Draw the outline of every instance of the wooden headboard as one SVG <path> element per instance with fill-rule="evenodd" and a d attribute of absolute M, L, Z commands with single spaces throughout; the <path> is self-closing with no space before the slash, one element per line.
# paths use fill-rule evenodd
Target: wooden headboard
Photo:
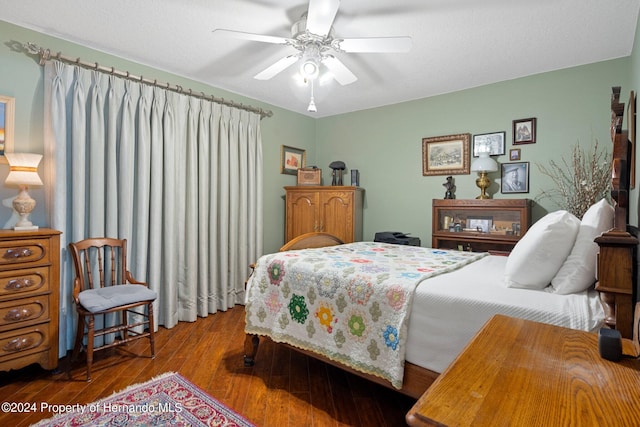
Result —
<path fill-rule="evenodd" d="M 612 185 L 611 194 L 615 209 L 614 228 L 594 240 L 599 245 L 598 264 L 598 281 L 595 289 L 599 291 L 605 312 L 605 322 L 609 327 L 618 329 L 624 338 L 633 338 L 634 308 L 637 297 L 637 287 L 636 283 L 638 264 L 636 260 L 638 244 L 638 239 L 629 232 L 629 204 L 633 161 L 632 156 L 633 148 L 627 130 L 622 130 L 625 106 L 620 100 L 620 87 L 613 87 L 612 91 L 611 104 L 611 136 L 613 145 L 612 160 Z M 636 102 L 632 93 L 630 102 Z"/>

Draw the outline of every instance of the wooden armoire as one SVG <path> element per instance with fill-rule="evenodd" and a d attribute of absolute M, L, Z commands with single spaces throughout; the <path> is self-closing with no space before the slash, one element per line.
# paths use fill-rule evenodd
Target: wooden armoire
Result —
<path fill-rule="evenodd" d="M 332 234 L 346 243 L 362 240 L 362 215 L 364 192 L 362 188 L 354 186 L 285 186 L 286 196 L 285 231 L 285 243 L 298 236 L 310 232 L 324 232 Z"/>

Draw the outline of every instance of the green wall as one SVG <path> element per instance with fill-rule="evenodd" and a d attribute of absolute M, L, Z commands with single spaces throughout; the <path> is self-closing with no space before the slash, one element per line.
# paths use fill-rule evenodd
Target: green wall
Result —
<path fill-rule="evenodd" d="M 444 176 L 422 176 L 422 138 L 463 133 L 477 134 L 506 131 L 506 155 L 497 157 L 499 163 L 508 162 L 508 150 L 512 147 L 512 120 L 537 117 L 536 144 L 520 145 L 523 161 L 530 162 L 530 194 L 501 195 L 498 183 L 499 171 L 489 175 L 493 182 L 490 192 L 497 198 L 539 198 L 541 190 L 552 186 L 551 180 L 539 172 L 537 164 L 547 165 L 550 159 L 570 158 L 572 146 L 579 142 L 587 151 L 596 139 L 602 147 L 609 148 L 610 98 L 612 86 L 620 85 L 627 94 L 630 89 L 629 78 L 630 58 L 614 60 L 551 72 L 395 105 L 321 119 L 317 123 L 318 164 L 327 165 L 333 160 L 343 160 L 347 166 L 360 171 L 361 185 L 365 190 L 364 239 L 373 239 L 375 231 L 404 231 L 421 238 L 423 246 L 431 246 L 431 199 L 444 197 Z M 475 198 L 480 192 L 475 183 L 476 173 L 455 176 L 457 199 Z M 548 199 L 534 204 L 533 216 L 535 220 L 557 207 Z"/>
<path fill-rule="evenodd" d="M 89 49 L 0 21 L 0 68 L 3 77 L 0 81 L 0 94 L 16 97 L 16 122 L 15 151 L 42 152 L 43 92 L 42 69 L 34 58 L 12 49 L 17 43 L 32 42 L 52 50 L 140 75 L 271 110 L 275 116 L 262 120 L 262 134 L 264 157 L 264 252 L 276 251 L 283 242 L 284 216 L 283 185 L 295 185 L 295 176 L 280 174 L 280 146 L 287 145 L 307 150 L 307 164 L 321 166 L 325 185 L 330 182 L 329 162 L 343 159 L 349 169 L 360 169 L 361 185 L 365 190 L 364 237 L 371 240 L 376 231 L 399 230 L 421 237 L 423 246 L 430 246 L 431 200 L 444 196 L 444 176 L 423 177 L 421 170 L 421 140 L 425 137 L 463 133 L 475 134 L 506 130 L 508 151 L 511 146 L 511 126 L 514 119 L 537 117 L 537 144 L 522 146 L 522 161 L 531 161 L 530 194 L 521 196 L 535 199 L 542 188 L 548 188 L 552 183 L 537 170 L 536 163 L 546 164 L 551 159 L 569 155 L 573 144 L 579 142 L 587 148 L 596 139 L 603 145 L 608 143 L 610 86 L 621 85 L 623 93 L 640 88 L 640 55 L 635 49 L 631 57 L 557 71 L 394 105 L 320 119 L 314 119 L 216 88 Z M 475 185 L 476 174 L 456 176 L 456 198 L 474 198 L 480 191 Z M 43 189 L 35 189 L 32 193 L 39 204 L 33 216 L 34 222 L 46 226 Z M 556 207 L 548 201 L 543 201 L 534 208 L 535 219 Z M 0 206 L 0 227 L 10 218 L 11 209 Z M 0 186 L 0 198 L 14 197 L 16 189 Z M 0 165 L 0 180 L 4 181 L 8 172 L 6 165 Z M 490 190 L 498 198 L 503 198 L 495 181 Z M 637 223 L 637 213 L 632 210 L 632 222 Z M 489 176 L 496 181 L 500 174 L 494 173 Z M 497 159 L 505 163 L 506 155 Z M 345 173 L 345 183 L 351 182 Z"/>

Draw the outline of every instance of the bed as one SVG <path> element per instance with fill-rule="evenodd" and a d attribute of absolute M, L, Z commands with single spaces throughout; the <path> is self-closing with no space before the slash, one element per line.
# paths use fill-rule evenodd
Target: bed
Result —
<path fill-rule="evenodd" d="M 258 260 L 247 283 L 245 365 L 254 365 L 260 337 L 265 337 L 414 397 L 419 397 L 464 347 L 487 320 L 496 313 L 594 332 L 605 324 L 620 330 L 624 336 L 630 337 L 633 320 L 633 306 L 636 299 L 635 280 L 637 239 L 627 231 L 630 143 L 621 125 L 624 108 L 619 102 L 619 88 L 614 88 L 611 102 L 613 151 L 612 196 L 614 208 L 603 200 L 592 206 L 581 222 L 565 212 L 552 212 L 534 224 L 509 256 L 441 250 L 373 242 L 343 243 L 327 233 L 309 233 L 287 243 L 278 253 L 265 255 Z M 597 261 L 598 281 L 594 286 Z"/>

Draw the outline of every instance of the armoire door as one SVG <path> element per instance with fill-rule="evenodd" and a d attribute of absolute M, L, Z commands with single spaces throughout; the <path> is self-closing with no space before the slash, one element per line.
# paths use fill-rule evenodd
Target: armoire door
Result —
<path fill-rule="evenodd" d="M 320 223 L 317 212 L 318 206 L 318 193 L 314 191 L 296 191 L 287 193 L 286 206 L 286 242 L 298 236 L 309 232 L 320 231 Z"/>
<path fill-rule="evenodd" d="M 353 227 L 353 193 L 335 191 L 333 192 L 321 192 L 319 204 L 320 231 L 330 233 L 345 242 L 352 242 L 354 238 Z"/>

